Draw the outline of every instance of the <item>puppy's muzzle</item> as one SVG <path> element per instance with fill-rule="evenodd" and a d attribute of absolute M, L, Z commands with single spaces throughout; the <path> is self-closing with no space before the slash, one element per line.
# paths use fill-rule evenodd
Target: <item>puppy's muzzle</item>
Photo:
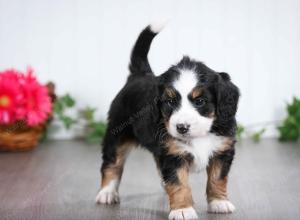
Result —
<path fill-rule="evenodd" d="M 190 129 L 190 125 L 188 124 L 177 124 L 176 127 L 178 133 L 180 134 L 184 134 L 188 133 L 189 129 Z"/>

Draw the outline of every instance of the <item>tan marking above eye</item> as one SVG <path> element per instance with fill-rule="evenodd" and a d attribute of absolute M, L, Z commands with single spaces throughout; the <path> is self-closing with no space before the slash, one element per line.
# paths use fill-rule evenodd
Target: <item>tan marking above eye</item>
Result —
<path fill-rule="evenodd" d="M 195 99 L 201 96 L 202 94 L 202 89 L 198 87 L 197 87 L 193 89 L 191 93 L 192 99 Z"/>
<path fill-rule="evenodd" d="M 167 88 L 165 91 L 168 97 L 173 98 L 177 97 L 176 96 L 176 94 L 174 90 L 170 88 Z"/>

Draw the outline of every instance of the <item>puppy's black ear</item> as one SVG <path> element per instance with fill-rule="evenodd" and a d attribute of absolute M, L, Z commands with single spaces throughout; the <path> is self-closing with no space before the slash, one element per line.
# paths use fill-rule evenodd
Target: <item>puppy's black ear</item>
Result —
<path fill-rule="evenodd" d="M 235 116 L 237 109 L 238 102 L 239 96 L 239 89 L 230 81 L 230 77 L 227 73 L 221 72 L 218 77 L 217 81 L 215 85 L 216 93 L 216 101 L 217 103 L 216 108 L 216 112 L 217 120 L 222 121 L 226 121 L 230 120 Z"/>

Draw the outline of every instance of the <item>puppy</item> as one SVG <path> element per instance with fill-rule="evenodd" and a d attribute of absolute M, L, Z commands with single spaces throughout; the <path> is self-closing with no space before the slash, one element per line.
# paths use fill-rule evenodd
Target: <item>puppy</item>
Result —
<path fill-rule="evenodd" d="M 228 174 L 235 152 L 234 148 L 236 128 L 236 121 L 235 117 L 239 96 L 239 90 L 231 81 L 230 77 L 227 73 L 214 71 L 202 63 L 185 57 L 178 63 L 159 76 L 155 76 L 149 64 L 147 57 L 152 40 L 162 28 L 156 25 L 149 25 L 140 34 L 133 48 L 129 67 L 130 74 L 125 85 L 112 102 L 108 116 L 108 127 L 103 142 L 103 163 L 101 169 L 102 178 L 100 190 L 96 198 L 96 203 L 110 204 L 119 202 L 118 190 L 126 158 L 133 146 L 140 146 L 149 150 L 153 155 L 163 182 L 164 187 L 169 199 L 170 210 L 169 219 L 197 219 L 197 215 L 193 207 L 193 202 L 191 190 L 188 181 L 189 171 L 197 171 L 206 168 L 208 177 L 206 191 L 209 212 L 218 213 L 232 213 L 236 207 L 228 200 L 227 189 Z"/>

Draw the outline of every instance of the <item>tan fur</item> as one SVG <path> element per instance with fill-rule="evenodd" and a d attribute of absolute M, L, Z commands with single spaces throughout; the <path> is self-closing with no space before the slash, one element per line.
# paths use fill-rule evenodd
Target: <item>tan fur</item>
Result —
<path fill-rule="evenodd" d="M 169 138 L 166 142 L 165 144 L 167 148 L 168 152 L 168 154 L 173 155 L 183 155 L 184 153 L 183 149 L 177 145 L 175 140 L 173 138 Z"/>
<path fill-rule="evenodd" d="M 167 193 L 169 197 L 170 209 L 172 210 L 177 209 L 190 207 L 193 205 L 193 201 L 192 197 L 191 190 L 188 183 L 188 168 L 186 167 L 182 167 L 184 168 L 180 168 L 177 172 L 177 176 L 179 180 L 179 184 L 174 184 L 166 183 L 165 188 Z"/>
<path fill-rule="evenodd" d="M 176 96 L 176 94 L 174 90 L 169 88 L 168 87 L 165 91 L 168 97 L 173 98 L 177 97 Z"/>
<path fill-rule="evenodd" d="M 207 201 L 209 202 L 215 199 L 227 199 L 227 182 L 228 178 L 227 176 L 222 179 L 221 178 L 221 171 L 222 167 L 221 166 L 220 161 L 217 160 L 212 158 L 209 163 L 208 167 L 207 168 L 207 175 L 208 175 L 206 192 L 207 194 Z M 225 151 L 231 148 L 235 141 L 233 138 L 225 138 L 221 146 L 216 153 L 217 154 L 221 154 Z"/>
<path fill-rule="evenodd" d="M 170 209 L 172 210 L 181 208 L 185 208 L 189 207 L 193 205 L 193 202 L 191 190 L 188 181 L 189 169 L 188 171 L 188 166 L 186 163 L 186 165 L 178 169 L 176 174 L 179 181 L 177 184 L 168 183 L 165 183 L 165 189 L 169 197 Z M 166 146 L 168 151 L 168 154 L 173 155 L 180 155 L 184 156 L 185 152 L 177 145 L 175 140 L 173 138 L 169 138 L 165 143 Z"/>
<path fill-rule="evenodd" d="M 222 145 L 218 148 L 218 152 L 216 153 L 221 153 L 231 148 L 233 145 L 235 141 L 233 138 L 226 137 L 222 143 Z"/>
<path fill-rule="evenodd" d="M 194 88 L 191 94 L 192 95 L 192 99 L 195 99 L 201 96 L 202 92 L 202 89 L 198 87 Z"/>
<path fill-rule="evenodd" d="M 169 196 L 171 209 L 174 209 L 188 207 L 193 204 L 191 192 L 190 188 L 188 185 L 188 168 L 182 168 L 177 171 L 178 178 L 180 179 L 180 184 L 176 185 L 166 185 L 166 190 Z M 211 159 L 208 166 L 207 171 L 208 175 L 207 186 L 207 199 L 209 202 L 215 199 L 227 199 L 227 176 L 223 179 L 220 178 L 221 170 L 221 166 L 220 162 L 214 159 Z M 180 155 L 184 156 L 185 152 L 177 145 L 174 139 L 171 138 L 167 140 L 166 145 L 168 148 L 168 154 L 175 155 Z M 216 154 L 221 153 L 231 148 L 235 140 L 231 138 L 225 138 L 221 146 Z"/>
<path fill-rule="evenodd" d="M 112 180 L 116 180 L 116 179 L 120 180 L 123 172 L 123 169 L 124 163 L 128 154 L 132 148 L 136 143 L 132 141 L 127 141 L 122 144 L 122 145 L 118 147 L 117 152 L 116 160 L 114 164 L 109 165 L 103 172 L 101 184 L 101 187 L 104 187 L 108 185 Z"/>
<path fill-rule="evenodd" d="M 226 177 L 223 179 L 220 178 L 221 172 L 221 166 L 220 162 L 212 158 L 207 169 L 207 173 L 208 175 L 206 192 L 207 194 L 207 201 L 210 202 L 215 199 L 227 199 L 227 177 Z"/>

